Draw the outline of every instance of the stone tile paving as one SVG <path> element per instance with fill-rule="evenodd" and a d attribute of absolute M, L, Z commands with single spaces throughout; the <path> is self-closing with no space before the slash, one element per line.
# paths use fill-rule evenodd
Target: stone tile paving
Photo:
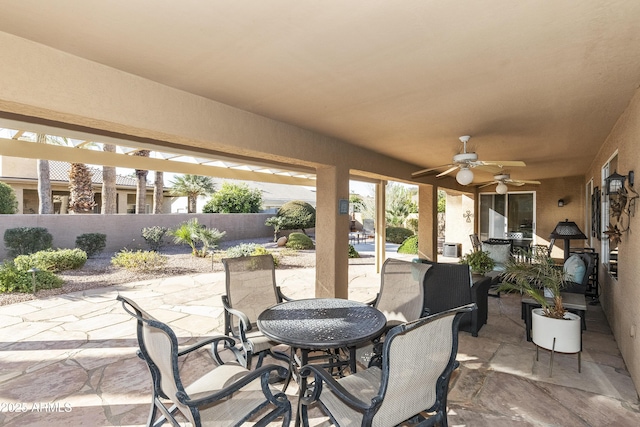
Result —
<path fill-rule="evenodd" d="M 114 299 L 121 292 L 174 328 L 182 343 L 192 342 L 222 331 L 222 309 L 220 297 L 224 292 L 224 277 L 222 272 L 161 279 L 108 288 L 103 288 L 0 307 L 0 426 L 38 426 L 47 424 L 75 426 L 145 425 L 150 403 L 150 381 L 146 366 L 136 355 L 135 323 Z M 577 373 L 577 356 L 560 354 L 554 358 L 553 377 L 549 377 L 549 352 L 541 350 L 536 362 L 534 344 L 525 341 L 518 296 L 509 295 L 489 300 L 489 320 L 476 339 L 464 332 L 460 334 L 460 369 L 455 372 L 449 392 L 449 424 L 470 426 L 604 426 L 640 426 L 640 415 L 636 391 L 599 306 L 588 306 L 581 373 Z M 285 294 L 297 298 L 312 297 L 315 271 L 311 269 L 288 269 L 275 272 Z M 350 299 L 369 301 L 378 290 L 379 278 L 370 264 L 350 266 Z M 187 383 L 212 367 L 211 357 L 204 351 L 190 356 L 185 363 L 184 378 Z M 311 425 L 326 425 L 326 417 L 315 409 Z M 286 391 L 295 403 L 296 386 Z"/>

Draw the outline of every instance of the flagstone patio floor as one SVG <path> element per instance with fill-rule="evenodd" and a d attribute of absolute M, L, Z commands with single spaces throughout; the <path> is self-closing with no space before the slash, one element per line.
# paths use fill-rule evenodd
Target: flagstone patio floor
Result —
<path fill-rule="evenodd" d="M 221 272 L 160 279 L 63 295 L 0 307 L 0 426 L 39 426 L 47 424 L 73 426 L 141 426 L 145 424 L 150 403 L 150 378 L 145 365 L 136 355 L 135 323 L 115 299 L 119 293 L 131 298 L 159 319 L 171 325 L 184 343 L 222 332 L 222 306 L 220 297 L 224 292 L 224 276 Z M 489 298 L 489 319 L 476 338 L 461 331 L 458 359 L 462 364 L 452 378 L 449 394 L 448 424 L 455 426 L 637 426 L 640 422 L 638 395 L 599 305 L 588 305 L 587 328 L 583 335 L 582 372 L 578 373 L 576 355 L 558 354 L 554 357 L 553 376 L 549 376 L 550 353 L 541 349 L 539 362 L 535 357 L 535 346 L 525 340 L 524 325 L 520 315 L 520 296 L 508 295 L 501 298 Z M 379 287 L 379 277 L 372 264 L 350 265 L 350 298 L 362 301 L 372 299 Z M 285 293 L 294 298 L 313 297 L 314 269 L 276 270 L 276 278 Z M 185 373 L 188 379 L 212 363 L 204 352 L 188 361 L 195 371 Z M 312 411 L 312 425 L 329 425 L 321 411 Z M 296 386 L 286 390 L 292 401 L 296 401 Z"/>

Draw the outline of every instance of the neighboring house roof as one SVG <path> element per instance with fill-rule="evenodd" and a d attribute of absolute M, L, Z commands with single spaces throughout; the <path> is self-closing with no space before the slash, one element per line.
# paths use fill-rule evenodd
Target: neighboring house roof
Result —
<path fill-rule="evenodd" d="M 69 182 L 69 175 L 71 164 L 67 162 L 51 161 L 49 162 L 50 168 L 50 180 L 54 181 Z M 116 175 L 116 186 L 134 187 L 135 188 L 137 184 L 137 180 L 135 177 L 131 176 Z M 89 167 L 89 169 L 92 174 L 92 184 L 103 184 L 102 175 L 102 169 L 95 167 Z M 147 187 L 153 187 L 153 183 L 147 182 Z"/>

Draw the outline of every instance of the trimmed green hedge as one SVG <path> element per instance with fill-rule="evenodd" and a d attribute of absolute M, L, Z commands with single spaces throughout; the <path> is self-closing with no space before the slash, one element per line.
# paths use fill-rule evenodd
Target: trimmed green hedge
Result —
<path fill-rule="evenodd" d="M 289 235 L 286 245 L 287 248 L 298 250 L 303 250 L 314 249 L 314 244 L 310 237 L 302 233 L 294 232 Z"/>
<path fill-rule="evenodd" d="M 17 268 L 24 271 L 34 268 L 53 272 L 57 272 L 67 270 L 79 269 L 84 266 L 87 260 L 87 256 L 86 252 L 80 249 L 59 249 L 55 250 L 50 250 L 40 251 L 33 254 L 17 256 L 14 261 Z"/>
<path fill-rule="evenodd" d="M 398 253 L 407 254 L 418 254 L 418 235 L 413 235 L 404 240 L 400 246 L 397 251 Z"/>
<path fill-rule="evenodd" d="M 412 231 L 405 228 L 399 227 L 386 227 L 386 242 L 400 244 L 406 239 L 414 234 Z"/>

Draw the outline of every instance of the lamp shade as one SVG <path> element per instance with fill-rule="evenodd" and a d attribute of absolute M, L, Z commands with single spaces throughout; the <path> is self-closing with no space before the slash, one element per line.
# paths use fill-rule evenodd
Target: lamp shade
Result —
<path fill-rule="evenodd" d="M 501 182 L 496 186 L 496 192 L 499 194 L 506 194 L 508 190 L 508 189 L 507 185 Z"/>
<path fill-rule="evenodd" d="M 552 232 L 550 236 L 551 240 L 552 238 L 551 245 L 553 245 L 555 239 L 562 239 L 564 242 L 564 258 L 565 262 L 569 257 L 570 249 L 570 240 L 574 239 L 577 240 L 583 240 L 587 238 L 583 232 L 578 227 L 575 222 L 567 220 L 558 223 L 555 228 Z"/>
<path fill-rule="evenodd" d="M 465 167 L 466 168 L 461 168 L 457 174 L 456 177 L 457 182 L 462 185 L 468 185 L 472 182 L 474 177 L 473 172 L 469 169 Z"/>
<path fill-rule="evenodd" d="M 587 237 L 574 222 L 567 219 L 558 223 L 555 228 L 552 232 L 550 236 L 551 238 L 562 239 L 574 239 L 578 240 L 583 239 L 587 239 Z"/>

